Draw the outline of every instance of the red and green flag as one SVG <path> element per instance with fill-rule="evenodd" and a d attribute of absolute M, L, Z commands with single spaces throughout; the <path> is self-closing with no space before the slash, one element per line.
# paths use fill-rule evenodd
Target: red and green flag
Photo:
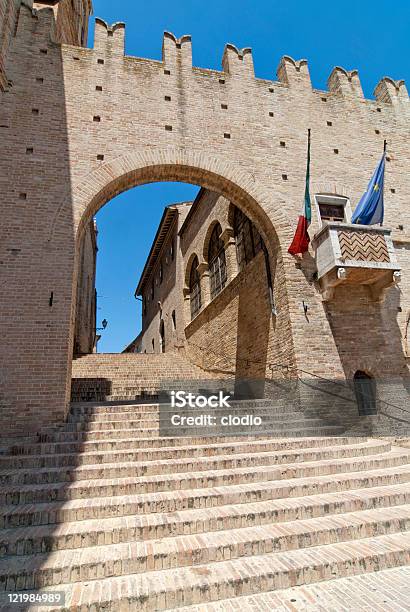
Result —
<path fill-rule="evenodd" d="M 310 225 L 312 216 L 310 194 L 310 128 L 308 132 L 307 170 L 306 171 L 305 194 L 304 199 L 304 206 L 302 214 L 299 216 L 297 228 L 292 242 L 288 250 L 289 254 L 296 255 L 302 254 L 308 251 L 308 247 L 310 242 L 310 238 L 308 232 L 308 228 Z"/>

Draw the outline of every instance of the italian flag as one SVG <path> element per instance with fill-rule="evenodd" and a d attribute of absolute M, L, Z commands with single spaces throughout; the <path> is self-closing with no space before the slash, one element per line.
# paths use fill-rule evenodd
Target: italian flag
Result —
<path fill-rule="evenodd" d="M 310 226 L 312 214 L 311 210 L 310 191 L 309 187 L 310 179 L 310 128 L 308 132 L 307 170 L 306 171 L 305 194 L 304 199 L 304 206 L 302 214 L 299 216 L 297 228 L 292 242 L 288 250 L 289 253 L 293 255 L 300 255 L 308 251 L 310 239 L 308 232 L 308 227 Z"/>

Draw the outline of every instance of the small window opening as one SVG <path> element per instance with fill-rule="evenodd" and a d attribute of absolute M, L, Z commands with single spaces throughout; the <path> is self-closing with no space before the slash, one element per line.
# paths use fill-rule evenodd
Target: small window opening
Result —
<path fill-rule="evenodd" d="M 359 415 L 371 415 L 377 413 L 376 404 L 376 382 L 374 378 L 362 371 L 358 370 L 354 375 L 354 390 L 355 392 Z"/>
<path fill-rule="evenodd" d="M 339 196 L 321 195 L 316 197 L 316 201 L 318 206 L 320 218 L 321 222 L 346 222 L 346 209 L 347 199 Z"/>
<path fill-rule="evenodd" d="M 208 251 L 209 273 L 211 297 L 212 299 L 218 295 L 226 285 L 227 277 L 225 247 L 221 238 L 222 230 L 221 226 L 218 222 L 212 231 L 209 242 Z"/>
<path fill-rule="evenodd" d="M 190 271 L 189 282 L 190 309 L 192 319 L 198 314 L 201 309 L 202 304 L 201 297 L 201 289 L 200 278 L 198 270 L 199 261 L 196 255 L 192 262 Z"/>

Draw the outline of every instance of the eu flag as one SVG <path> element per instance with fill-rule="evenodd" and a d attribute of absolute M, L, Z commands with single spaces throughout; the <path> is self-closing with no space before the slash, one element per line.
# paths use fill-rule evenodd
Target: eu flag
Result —
<path fill-rule="evenodd" d="M 382 225 L 384 216 L 384 182 L 385 160 L 385 152 L 382 157 L 369 183 L 366 191 L 361 198 L 352 216 L 352 223 L 368 225 L 378 224 Z"/>

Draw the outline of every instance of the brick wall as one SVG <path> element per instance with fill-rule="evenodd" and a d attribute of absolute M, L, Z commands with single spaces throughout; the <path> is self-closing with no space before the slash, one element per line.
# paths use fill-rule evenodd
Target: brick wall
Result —
<path fill-rule="evenodd" d="M 55 28 L 54 37 L 56 41 L 72 45 L 86 46 L 87 40 L 89 16 L 92 10 L 91 0 L 59 0 L 59 2 L 52 5 L 51 7 L 54 12 L 55 24 Z M 34 1 L 34 8 L 40 10 L 50 6 L 49 2 Z"/>
<path fill-rule="evenodd" d="M 8 85 L 8 81 L 6 73 L 6 63 L 8 50 L 14 33 L 20 4 L 20 0 L 0 0 L 0 91 L 5 90 Z M 28 1 L 27 4 L 31 4 Z"/>
<path fill-rule="evenodd" d="M 188 325 L 185 331 L 187 342 L 187 352 L 192 361 L 204 369 L 219 372 L 223 375 L 236 374 L 240 378 L 258 379 L 270 376 L 269 364 L 288 363 L 292 348 L 287 346 L 283 334 L 276 328 L 276 319 L 271 313 L 264 256 L 261 251 L 236 277 L 229 282 L 219 295 L 214 298 Z M 276 365 L 275 372 L 281 371 Z"/>
<path fill-rule="evenodd" d="M 78 276 L 77 289 L 77 299 L 75 325 L 74 350 L 75 355 L 87 354 L 93 352 L 95 340 L 96 320 L 96 293 L 95 289 L 97 246 L 96 241 L 97 233 L 94 221 L 92 220 L 85 231 L 80 251 L 80 268 Z"/>

